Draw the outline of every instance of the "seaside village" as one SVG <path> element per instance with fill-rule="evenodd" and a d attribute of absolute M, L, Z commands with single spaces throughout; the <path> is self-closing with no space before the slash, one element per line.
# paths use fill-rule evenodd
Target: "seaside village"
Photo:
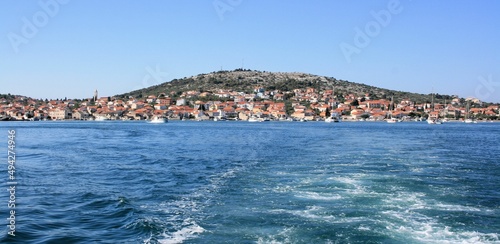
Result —
<path fill-rule="evenodd" d="M 22 96 L 11 96 L 12 99 L 0 98 L 0 120 L 29 120 L 33 121 L 44 120 L 150 120 L 157 115 L 172 120 L 215 120 L 304 121 L 324 121 L 334 116 L 340 121 L 381 121 L 396 118 L 400 121 L 412 121 L 438 118 L 446 120 L 463 120 L 470 117 L 480 120 L 497 120 L 499 116 L 499 105 L 478 108 L 479 100 L 475 99 L 467 99 L 465 103 L 457 98 L 442 104 L 436 103 L 416 103 L 408 99 L 391 102 L 391 99 L 371 99 L 370 94 L 359 95 L 351 94 L 333 94 L 334 90 L 317 91 L 313 88 L 301 89 L 296 89 L 290 92 L 268 91 L 261 87 L 255 87 L 252 93 L 223 90 L 201 92 L 197 91 L 174 92 L 135 97 L 118 98 L 114 97 L 98 97 L 97 89 L 92 98 L 81 100 L 66 99 L 48 100 L 34 99 Z"/>

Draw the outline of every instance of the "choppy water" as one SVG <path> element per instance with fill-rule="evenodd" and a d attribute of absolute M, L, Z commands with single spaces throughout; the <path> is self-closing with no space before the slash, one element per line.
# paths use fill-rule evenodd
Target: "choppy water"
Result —
<path fill-rule="evenodd" d="M 428 125 L 424 123 L 314 123 L 278 122 L 255 123 L 239 122 L 170 122 L 166 124 L 149 124 L 142 122 L 41 122 L 19 123 L 0 123 L 0 141 L 7 152 L 7 129 L 16 129 L 16 174 L 18 182 L 16 194 L 16 237 L 9 237 L 5 226 L 0 239 L 2 243 L 288 243 L 500 243 L 500 123 Z M 1 218 L 6 227 L 8 192 L 4 190 L 0 197 Z M 7 156 L 0 177 L 3 186 L 7 189 Z"/>

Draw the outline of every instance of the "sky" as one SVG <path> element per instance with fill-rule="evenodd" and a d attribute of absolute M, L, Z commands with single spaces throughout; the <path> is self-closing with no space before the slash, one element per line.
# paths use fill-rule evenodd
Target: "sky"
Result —
<path fill-rule="evenodd" d="M 422 0 L 383 0 L 361 1 L 335 0 L 291 0 L 287 1 L 269 0 L 103 0 L 0 0 L 0 94 L 10 93 L 44 99 L 92 97 L 96 88 L 101 96 L 112 96 L 179 78 L 221 70 L 241 68 L 264 71 L 310 73 L 385 88 L 426 94 L 435 93 L 477 98 L 490 102 L 500 102 L 500 0 L 444 0 L 440 1 Z"/>

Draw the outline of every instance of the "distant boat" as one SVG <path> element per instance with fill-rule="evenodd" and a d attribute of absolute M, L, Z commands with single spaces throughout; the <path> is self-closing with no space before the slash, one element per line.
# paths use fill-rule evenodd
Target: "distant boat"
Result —
<path fill-rule="evenodd" d="M 475 123 L 473 124 L 477 123 L 477 121 L 473 119 L 469 118 L 467 119 L 466 120 L 465 118 L 464 123 Z"/>
<path fill-rule="evenodd" d="M 110 120 L 110 119 L 104 116 L 97 116 L 95 119 L 95 121 L 105 121 Z"/>
<path fill-rule="evenodd" d="M 325 122 L 328 123 L 334 122 L 336 123 L 340 122 L 340 116 L 338 112 L 333 112 L 336 111 L 334 105 L 337 102 L 333 103 L 332 101 L 331 109 L 331 113 L 329 117 L 325 119 Z M 335 90 L 333 87 L 332 92 L 332 98 L 336 97 L 335 96 Z"/>
<path fill-rule="evenodd" d="M 260 118 L 254 117 L 253 116 L 249 118 L 248 121 L 249 122 L 263 122 L 260 120 L 258 119 Z"/>
<path fill-rule="evenodd" d="M 331 113 L 333 114 L 329 117 L 325 119 L 325 120 L 326 123 L 337 122 L 335 123 L 339 122 L 340 122 L 340 121 L 339 117 L 337 113 Z"/>
<path fill-rule="evenodd" d="M 430 119 L 430 118 L 427 120 L 428 124 L 442 124 L 442 122 L 439 118 L 435 119 Z"/>
<path fill-rule="evenodd" d="M 164 123 L 168 122 L 168 119 L 164 117 L 160 116 L 154 116 L 153 119 L 150 120 L 149 123 L 153 123 L 157 124 L 160 123 Z"/>
<path fill-rule="evenodd" d="M 214 116 L 213 121 L 217 122 L 218 121 L 226 121 L 227 120 L 226 117 L 215 117 Z"/>
<path fill-rule="evenodd" d="M 395 123 L 400 122 L 395 118 L 391 117 L 391 118 L 387 120 L 387 123 Z"/>

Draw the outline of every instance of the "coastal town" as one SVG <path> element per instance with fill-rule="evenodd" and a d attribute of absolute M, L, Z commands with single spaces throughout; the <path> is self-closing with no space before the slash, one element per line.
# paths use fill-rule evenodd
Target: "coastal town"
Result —
<path fill-rule="evenodd" d="M 395 102 L 388 99 L 372 99 L 369 94 L 337 94 L 334 89 L 319 91 L 314 88 L 296 89 L 286 92 L 275 90 L 268 91 L 261 87 L 255 87 L 252 93 L 221 89 L 210 91 L 191 90 L 187 91 L 145 95 L 140 97 L 99 97 L 96 89 L 92 98 L 84 99 L 62 99 L 50 100 L 35 99 L 18 95 L 0 95 L 0 119 L 4 121 L 77 120 L 150 120 L 157 115 L 173 120 L 248 120 L 257 119 L 261 121 L 323 121 L 335 115 L 342 121 L 383 121 L 389 118 L 396 118 L 401 121 L 419 121 L 438 118 L 453 121 L 461 121 L 467 118 L 486 121 L 494 121 L 500 118 L 498 105 L 481 106 L 483 102 L 473 98 L 465 99 L 456 97 L 444 103 L 436 103 L 432 102 L 418 103 L 405 98 Z"/>

